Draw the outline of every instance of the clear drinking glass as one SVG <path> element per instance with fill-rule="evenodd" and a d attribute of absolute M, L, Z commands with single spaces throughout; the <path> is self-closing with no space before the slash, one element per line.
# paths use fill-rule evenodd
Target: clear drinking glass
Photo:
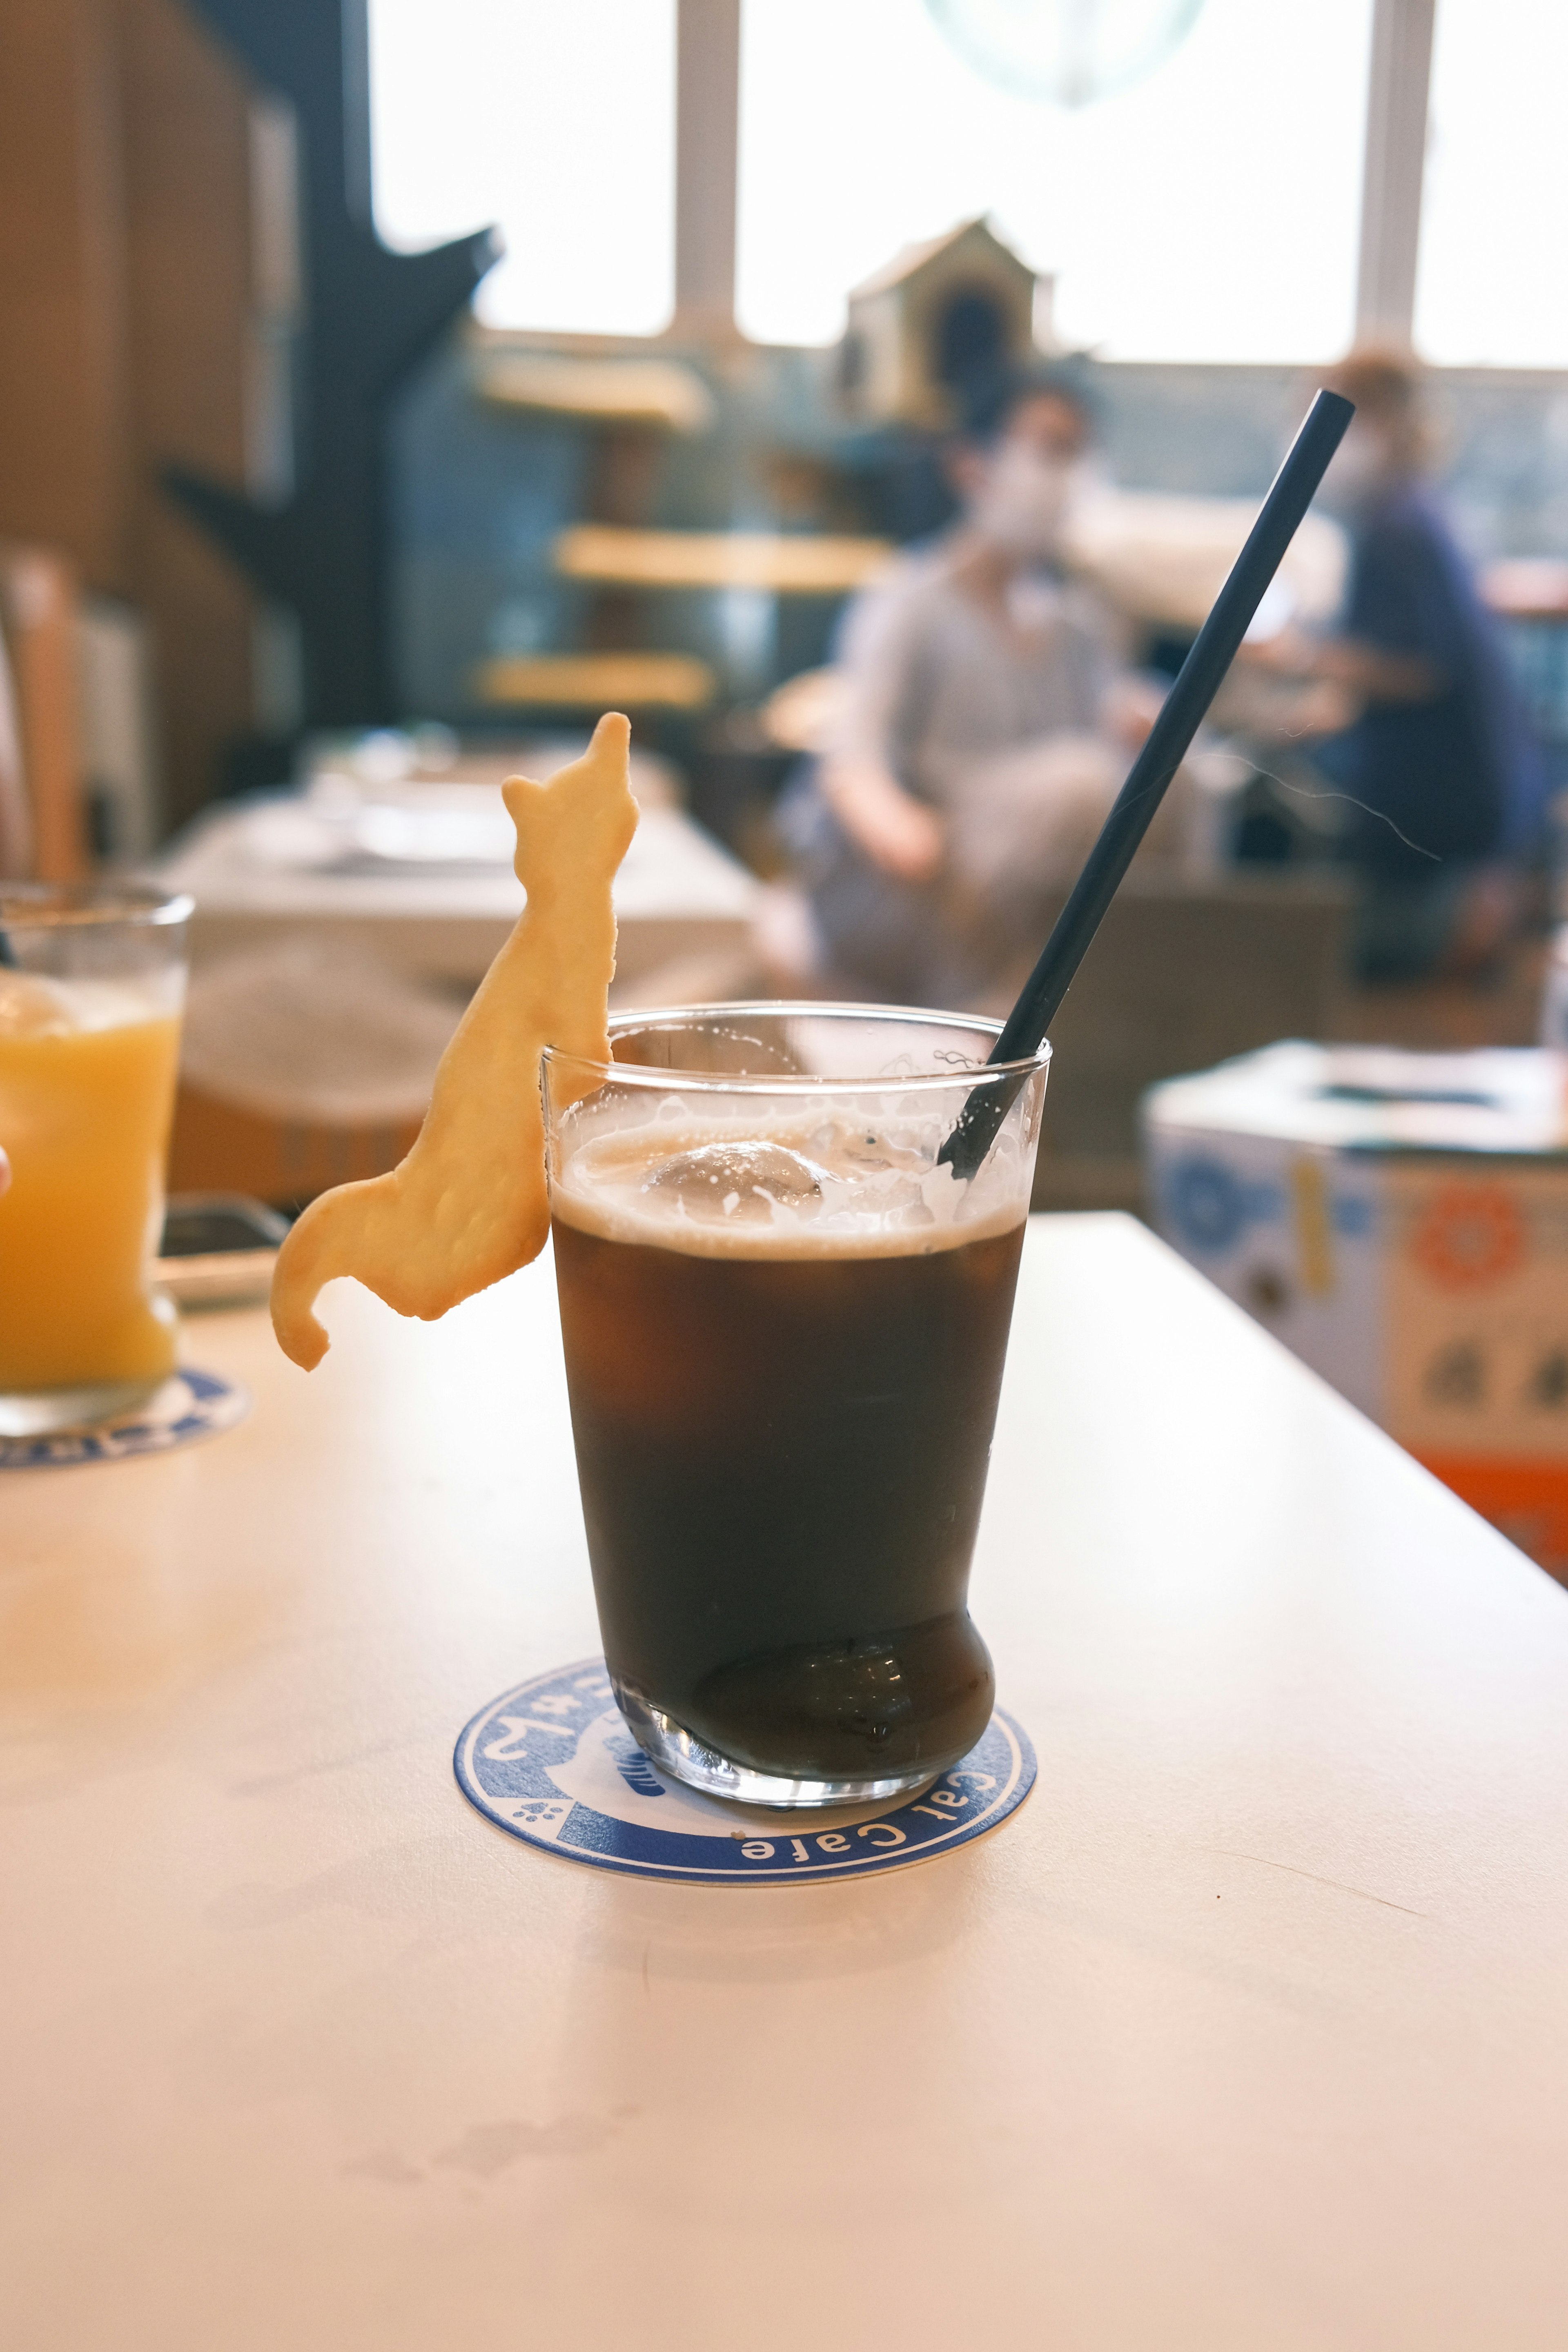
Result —
<path fill-rule="evenodd" d="M 105 1418 L 143 1401 L 174 1369 L 175 1309 L 151 1286 L 163 1208 L 164 1172 L 175 1088 L 190 898 L 132 886 L 0 884 L 0 1144 L 11 1157 L 12 1184 L 0 1202 L 0 1435 L 33 1435 Z"/>
<path fill-rule="evenodd" d="M 938 1159 L 998 1032 L 977 1020 L 856 1005 L 760 1003 L 629 1014 L 612 1020 L 609 1066 L 546 1051 L 543 1079 L 556 1272 L 583 1501 L 606 1664 L 631 1732 L 663 1769 L 710 1792 L 767 1805 L 826 1805 L 893 1796 L 954 1763 L 984 1731 L 994 1696 L 989 1656 L 967 1613 L 967 1590 L 1033 1172 L 1049 1052 L 984 1074 L 1010 1106 L 976 1178 L 961 1181 Z"/>

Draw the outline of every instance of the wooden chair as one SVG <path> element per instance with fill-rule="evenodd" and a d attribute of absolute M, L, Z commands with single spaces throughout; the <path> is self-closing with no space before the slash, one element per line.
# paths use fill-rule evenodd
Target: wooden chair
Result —
<path fill-rule="evenodd" d="M 6 676 L 0 683 L 15 720 L 11 741 L 0 718 L 0 873 L 47 880 L 72 880 L 83 875 L 88 865 L 79 715 L 78 646 L 78 584 L 74 569 L 64 556 L 46 549 L 0 541 L 0 632 Z"/>
<path fill-rule="evenodd" d="M 1321 1038 L 1332 1034 L 1345 965 L 1345 937 L 1352 894 L 1348 884 L 1326 873 L 1271 874 L 1256 870 L 1204 881 L 1136 872 L 1123 883 L 1056 1020 L 1034 1201 L 1036 1208 L 1138 1207 L 1142 1199 L 1137 1107 L 1146 1087 L 1163 1077 L 1192 1072 L 1286 1037 Z"/>

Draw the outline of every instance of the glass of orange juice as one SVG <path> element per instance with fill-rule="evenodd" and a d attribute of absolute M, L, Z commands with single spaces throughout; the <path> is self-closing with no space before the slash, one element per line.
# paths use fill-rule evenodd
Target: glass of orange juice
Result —
<path fill-rule="evenodd" d="M 174 1105 L 191 899 L 129 885 L 0 884 L 0 1144 L 11 1158 L 12 1185 L 0 1199 L 0 1435 L 27 1436 L 105 1419 L 146 1399 L 174 1369 L 175 1310 L 152 1286 L 163 1209 L 164 1171 Z"/>

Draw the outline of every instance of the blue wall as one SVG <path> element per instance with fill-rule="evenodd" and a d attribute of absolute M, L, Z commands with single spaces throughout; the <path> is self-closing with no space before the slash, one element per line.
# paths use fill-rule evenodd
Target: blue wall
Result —
<path fill-rule="evenodd" d="M 469 721 L 482 715 L 471 680 L 486 654 L 566 649 L 582 643 L 587 593 L 553 575 L 550 552 L 558 531 L 584 514 L 593 476 L 589 429 L 571 420 L 500 407 L 479 397 L 475 378 L 483 340 L 472 331 L 453 336 L 408 388 L 395 419 L 395 594 L 400 683 L 409 713 Z M 889 437 L 851 428 L 836 408 L 833 352 L 742 348 L 724 357 L 670 350 L 703 377 L 715 402 L 712 429 L 664 443 L 642 520 L 663 526 L 899 530 L 899 514 L 919 515 L 921 500 L 893 495 Z M 1260 494 L 1311 392 L 1311 375 L 1296 369 L 1116 363 L 1095 366 L 1110 470 L 1124 486 L 1215 495 Z M 1477 371 L 1434 374 L 1431 402 L 1452 513 L 1462 538 L 1478 558 L 1507 553 L 1568 554 L 1568 376 Z M 837 613 L 830 600 L 763 600 L 690 594 L 639 598 L 629 628 L 636 642 L 699 654 L 717 669 L 727 699 L 752 700 L 776 680 L 822 659 Z"/>

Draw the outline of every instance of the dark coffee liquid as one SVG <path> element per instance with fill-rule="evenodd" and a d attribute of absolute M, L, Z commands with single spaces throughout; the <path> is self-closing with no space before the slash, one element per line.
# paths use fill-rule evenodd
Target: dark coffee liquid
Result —
<path fill-rule="evenodd" d="M 927 1255 L 783 1257 L 690 1255 L 584 1232 L 555 1217 L 556 1269 L 577 1457 L 601 1627 L 610 1673 L 718 1752 L 760 1771 L 794 1779 L 867 1778 L 953 1763 L 984 1733 L 994 1700 L 990 1658 L 964 1607 L 1023 1238 L 1023 1225 Z"/>

